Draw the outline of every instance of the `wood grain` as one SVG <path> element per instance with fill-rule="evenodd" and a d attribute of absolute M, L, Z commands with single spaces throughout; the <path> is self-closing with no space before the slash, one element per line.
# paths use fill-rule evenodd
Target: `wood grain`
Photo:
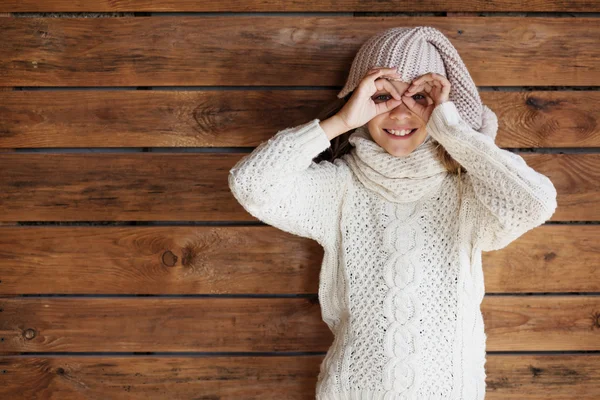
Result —
<path fill-rule="evenodd" d="M 0 262 L 0 294 L 56 293 L 69 294 L 269 294 L 311 294 L 317 292 L 320 267 L 324 251 L 318 243 L 268 226 L 240 227 L 111 227 L 29 226 L 31 227 L 0 228 L 0 252 L 3 256 Z"/>
<path fill-rule="evenodd" d="M 596 17 L 556 15 L 527 17 L 520 15 L 482 17 L 481 12 L 598 12 L 600 3 L 583 0 L 516 3 L 512 0 L 397 2 L 202 2 L 186 0 L 124 1 L 11 0 L 0 3 L 0 193 L 0 399 L 312 399 L 321 362 L 334 337 L 321 318 L 317 289 L 323 250 L 317 243 L 267 226 L 238 226 L 258 222 L 235 201 L 227 186 L 227 171 L 242 157 L 237 148 L 255 147 L 281 129 L 311 120 L 335 96 L 345 81 L 355 52 L 377 29 L 401 26 L 435 26 L 454 43 L 478 86 L 495 86 L 480 92 L 483 102 L 497 113 L 500 123 L 497 144 L 504 148 L 574 148 L 575 153 L 522 153 L 526 163 L 552 180 L 560 194 L 553 222 L 583 221 L 570 224 L 547 224 L 527 233 L 503 250 L 483 254 L 486 294 L 482 304 L 487 340 L 487 400 L 594 400 L 600 397 L 600 298 L 598 225 L 584 223 L 600 221 L 600 155 L 593 154 L 600 144 L 598 79 L 600 26 Z M 336 15 L 158 15 L 151 17 L 123 17 L 65 14 L 55 18 L 23 18 L 15 12 L 340 12 Z M 131 222 L 200 221 L 199 226 L 121 226 Z M 133 152 L 98 153 L 96 148 L 134 148 Z M 203 147 L 193 154 L 169 152 L 170 148 Z M 433 15 L 374 15 L 378 12 L 425 12 Z M 502 86 L 517 86 L 519 91 L 494 91 Z M 202 226 L 203 222 L 228 222 L 222 226 Z M 59 148 L 56 152 L 17 151 Z M 86 149 L 77 155 L 62 148 Z M 530 90 L 546 85 L 558 90 Z M 134 90 L 143 85 L 154 90 Z"/>
<path fill-rule="evenodd" d="M 204 294 L 209 295 L 232 294 L 248 295 L 275 294 L 317 294 L 323 248 L 314 241 L 293 235 L 269 226 L 237 227 L 218 227 L 160 227 L 20 226 L 16 227 L 0 227 L 0 295 L 37 294 Z M 531 230 L 502 250 L 482 253 L 486 293 L 600 292 L 600 280 L 596 279 L 600 262 L 600 228 L 596 225 L 546 225 Z"/>
<path fill-rule="evenodd" d="M 356 51 L 373 33 L 373 26 L 383 29 L 400 26 L 432 26 L 437 28 L 454 44 L 477 86 L 566 86 L 597 85 L 600 62 L 598 41 L 600 29 L 597 18 L 497 17 L 360 17 L 251 16 L 217 17 L 164 16 L 159 18 L 150 17 L 94 18 L 0 18 L 0 29 L 3 33 L 3 43 L 0 47 L 2 86 L 95 86 L 173 86 L 177 85 L 230 86 L 343 86 Z"/>
<path fill-rule="evenodd" d="M 184 11 L 207 12 L 288 12 L 294 11 L 307 12 L 408 12 L 422 11 L 439 12 L 445 11 L 480 12 L 520 11 L 541 12 L 589 12 L 600 11 L 600 7 L 597 2 L 586 0 L 574 0 L 566 2 L 558 0 L 517 2 L 510 0 L 496 0 L 492 2 L 485 0 L 474 0 L 470 1 L 458 0 L 450 1 L 432 0 L 416 2 L 373 1 L 349 1 L 339 2 L 335 1 L 303 2 L 282 2 L 271 0 L 237 2 L 232 0 L 228 1 L 162 0 L 121 0 L 117 2 L 109 0 L 81 0 L 74 3 L 67 0 L 46 0 L 42 2 L 34 0 L 4 0 L 0 5 L 0 11 L 21 12 L 54 12 L 58 11 L 117 12 L 132 11 L 177 12 Z"/>
<path fill-rule="evenodd" d="M 85 399 L 152 400 L 176 399 L 267 400 L 313 400 L 319 366 L 325 356 L 319 355 L 277 356 L 273 357 L 248 355 L 232 356 L 182 356 L 178 355 L 160 356 L 59 356 L 0 356 L 0 396 L 12 400 L 27 400 L 55 398 L 73 400 Z M 600 394 L 600 357 L 596 354 L 576 354 L 540 355 L 518 354 L 511 355 L 489 354 L 486 361 L 487 385 L 486 400 L 596 400 Z"/>
<path fill-rule="evenodd" d="M 317 117 L 321 109 L 336 97 L 337 90 L 233 90 L 174 91 L 158 90 L 142 91 L 130 90 L 116 91 L 70 90 L 66 91 L 0 91 L 0 148 L 13 148 L 170 147 L 174 148 L 197 147 L 255 147 L 281 129 L 303 123 Z M 600 91 L 531 91 L 511 92 L 480 91 L 481 100 L 496 113 L 500 124 L 495 144 L 504 148 L 573 148 L 600 147 Z"/>
<path fill-rule="evenodd" d="M 201 352 L 326 351 L 332 343 L 333 335 L 322 320 L 319 303 L 315 298 L 136 298 L 0 298 L 0 352 L 141 352 L 150 351 L 169 352 L 192 351 Z M 488 351 L 545 351 L 600 350 L 600 296 L 494 296 L 486 295 L 481 306 L 486 330 Z"/>
<path fill-rule="evenodd" d="M 0 170 L 11 170 L 3 179 L 0 201 L 4 209 L 3 221 L 248 221 L 257 221 L 235 199 L 228 186 L 227 176 L 230 170 L 243 155 L 235 154 L 91 153 L 86 154 L 66 153 L 41 154 L 35 153 L 0 153 Z M 550 221 L 600 221 L 600 154 L 521 154 L 527 164 L 552 180 L 558 192 L 558 207 Z"/>

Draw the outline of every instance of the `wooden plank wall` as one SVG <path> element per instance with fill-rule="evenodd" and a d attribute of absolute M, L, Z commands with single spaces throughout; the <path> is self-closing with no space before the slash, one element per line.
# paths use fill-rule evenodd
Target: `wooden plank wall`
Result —
<path fill-rule="evenodd" d="M 558 209 L 551 220 L 500 251 L 483 253 L 486 290 L 483 309 L 488 340 L 487 399 L 600 399 L 600 153 L 600 23 L 600 3 L 589 1 L 459 1 L 387 2 L 375 1 L 319 2 L 143 0 L 118 1 L 10 0 L 0 3 L 0 313 L 0 399 L 312 399 L 320 362 L 333 339 L 321 317 L 317 294 L 322 248 L 315 242 L 287 234 L 253 219 L 234 199 L 227 186 L 227 172 L 242 157 L 279 130 L 311 120 L 340 90 L 357 48 L 377 30 L 398 26 L 430 25 L 442 30 L 457 47 L 481 92 L 482 98 L 499 116 L 498 146 L 518 149 L 529 165 L 551 178 L 558 190 Z"/>

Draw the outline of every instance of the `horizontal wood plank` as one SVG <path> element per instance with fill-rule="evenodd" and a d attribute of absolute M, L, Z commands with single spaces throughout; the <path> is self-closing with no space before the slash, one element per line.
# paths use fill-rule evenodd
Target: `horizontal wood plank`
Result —
<path fill-rule="evenodd" d="M 537 292 L 600 292 L 600 279 L 593 279 L 598 276 L 598 267 L 600 263 L 600 225 L 551 225 L 545 224 L 526 233 L 502 250 L 482 253 L 482 261 L 485 279 L 485 288 L 487 293 L 514 293 Z"/>
<path fill-rule="evenodd" d="M 228 172 L 244 154 L 170 154 L 150 153 L 36 154 L 0 153 L 0 171 L 11 171 L 2 178 L 0 198 L 4 213 L 1 218 L 4 222 L 17 221 L 246 221 L 258 221 L 236 201 L 228 186 Z M 558 207 L 551 221 L 600 221 L 600 154 L 521 154 L 527 164 L 552 180 L 558 191 Z"/>
<path fill-rule="evenodd" d="M 221 356 L 183 357 L 179 356 L 159 357 L 138 356 L 134 357 L 41 357 L 29 358 L 0 356 L 0 370 L 7 371 L 0 375 L 0 398 L 15 400 L 50 399 L 102 399 L 135 400 L 196 399 L 213 400 L 313 399 L 317 376 L 323 355 L 271 357 Z"/>
<path fill-rule="evenodd" d="M 4 0 L 0 5 L 0 11 L 11 12 L 58 12 L 62 11 L 77 12 L 137 12 L 141 11 L 152 12 L 180 12 L 184 11 L 203 12 L 346 12 L 439 12 L 443 11 L 460 12 L 514 12 L 519 11 L 542 12 L 589 12 L 600 11 L 600 5 L 593 1 L 585 0 L 559 1 L 561 0 L 515 2 L 511 0 L 496 0 L 492 2 L 487 0 L 455 1 L 432 0 L 415 2 L 350 1 L 338 2 L 334 1 L 304 2 L 280 2 L 273 0 L 235 2 L 234 0 L 224 1 L 167 0 L 154 0 L 150 2 L 143 0 L 121 0 L 117 2 L 109 0 L 82 0 L 75 2 L 68 0 L 47 0 L 43 1 L 35 0 Z"/>
<path fill-rule="evenodd" d="M 195 351 L 203 352 L 326 351 L 333 342 L 332 333 L 321 319 L 319 302 L 312 298 L 155 298 L 22 298 L 0 298 L 0 339 L 0 352 L 47 352 L 122 351 L 133 352 L 162 351 L 166 352 Z M 600 296 L 492 296 L 486 295 L 482 303 L 488 351 L 543 351 L 600 350 Z"/>
<path fill-rule="evenodd" d="M 90 90 L 36 91 L 0 91 L 0 148 L 167 147 L 255 147 L 282 128 L 298 125 L 316 117 L 329 102 L 336 99 L 337 90 L 214 90 L 198 91 L 134 90 L 112 91 Z M 600 147 L 600 91 L 534 91 L 512 92 L 480 91 L 481 99 L 498 115 L 499 127 L 496 142 L 501 148 L 531 148 Z"/>
<path fill-rule="evenodd" d="M 30 226 L 26 227 L 0 227 L 0 295 L 37 294 L 240 294 L 317 294 L 323 248 L 315 242 L 268 226 L 238 227 L 113 227 Z M 482 253 L 486 293 L 553 292 L 600 292 L 600 280 L 589 278 L 597 275 L 597 267 L 600 263 L 600 227 L 596 225 L 552 225 L 546 224 L 528 232 L 502 250 Z"/>
<path fill-rule="evenodd" d="M 293 235 L 269 226 L 232 227 L 30 227 L 0 227 L 0 294 L 227 294 L 311 294 L 317 292 L 320 266 L 323 255 L 323 248 L 312 240 Z"/>
<path fill-rule="evenodd" d="M 433 26 L 443 32 L 457 49 L 478 86 L 597 85 L 600 66 L 600 25 L 597 18 L 499 17 L 433 17 L 379 16 L 375 17 L 237 16 L 198 17 L 194 16 L 165 16 L 159 17 L 87 18 L 0 18 L 0 30 L 3 34 L 3 44 L 0 48 L 0 73 L 2 86 L 136 86 L 214 85 L 235 86 L 342 86 L 346 80 L 354 55 L 363 43 L 374 34 L 374 25 L 380 30 L 401 26 Z"/>
<path fill-rule="evenodd" d="M 7 399 L 22 400 L 53 398 L 76 400 L 103 398 L 132 400 L 197 399 L 239 400 L 244 399 L 279 400 L 283 398 L 293 400 L 313 399 L 319 368 L 324 355 L 309 355 L 267 357 L 245 356 L 212 356 L 194 357 L 172 356 L 80 356 L 37 356 L 33 357 L 13 356 L 0 356 L 0 369 L 5 372 L 0 375 L 0 396 Z M 595 400 L 600 397 L 600 356 L 595 354 L 560 355 L 487 354 L 486 366 L 487 400 Z"/>

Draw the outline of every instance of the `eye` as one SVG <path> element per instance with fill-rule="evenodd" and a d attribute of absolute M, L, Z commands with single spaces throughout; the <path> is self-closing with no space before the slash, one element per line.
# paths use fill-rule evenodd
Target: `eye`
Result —
<path fill-rule="evenodd" d="M 387 94 L 381 94 L 374 97 L 373 100 L 377 101 L 378 100 L 385 101 L 390 100 L 388 99 L 392 97 L 391 96 Z M 417 101 L 418 101 L 426 99 L 427 98 L 423 95 L 419 93 L 416 94 L 411 97 Z M 381 97 L 385 97 L 385 99 L 380 99 Z"/>
<path fill-rule="evenodd" d="M 380 98 L 383 97 L 391 97 L 388 95 L 381 94 L 376 96 L 372 99 L 375 100 L 380 100 Z M 389 99 L 384 99 L 386 100 L 381 100 L 382 101 L 386 101 Z"/>

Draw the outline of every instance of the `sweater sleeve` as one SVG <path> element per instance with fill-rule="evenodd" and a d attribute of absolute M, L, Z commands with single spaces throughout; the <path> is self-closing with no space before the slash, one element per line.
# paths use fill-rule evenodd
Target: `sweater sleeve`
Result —
<path fill-rule="evenodd" d="M 315 240 L 322 245 L 331 238 L 340 214 L 340 207 L 344 192 L 345 184 L 343 165 L 336 162 L 322 161 L 318 163 L 311 160 L 330 146 L 330 141 L 319 123 L 319 118 L 298 126 L 281 130 L 268 140 L 257 146 L 253 152 L 243 158 L 230 170 L 228 180 L 230 189 L 236 199 L 250 214 L 264 222 L 286 232 Z"/>
<path fill-rule="evenodd" d="M 472 212 L 473 234 L 473 245 L 483 251 L 489 251 L 501 249 L 528 231 L 544 223 L 553 215 L 557 206 L 557 191 L 549 178 L 529 167 L 521 156 L 498 147 L 492 138 L 471 128 L 461 117 L 454 103 L 449 100 L 435 107 L 428 124 L 428 130 L 433 138 L 439 142 L 452 157 L 467 170 L 466 180 L 471 187 L 474 195 Z"/>

